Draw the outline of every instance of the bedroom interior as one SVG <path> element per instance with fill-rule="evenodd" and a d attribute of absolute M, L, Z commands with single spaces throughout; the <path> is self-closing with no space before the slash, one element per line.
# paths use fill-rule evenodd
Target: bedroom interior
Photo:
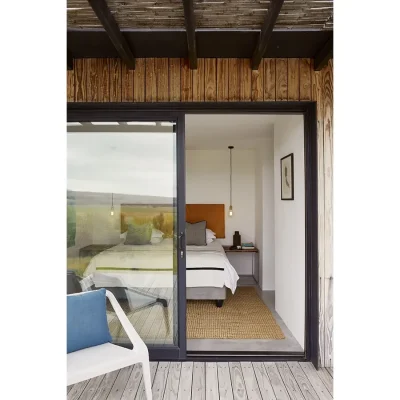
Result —
<path fill-rule="evenodd" d="M 177 342 L 178 309 L 177 300 L 177 259 L 184 255 L 186 259 L 187 352 L 221 352 L 260 351 L 301 353 L 304 349 L 305 312 L 304 219 L 304 124 L 302 115 L 206 115 L 186 114 L 185 122 L 186 247 L 183 251 L 180 243 L 182 238 L 177 229 L 177 209 L 176 132 L 175 125 L 169 121 L 78 123 L 68 123 L 68 279 L 83 290 L 105 286 L 117 297 L 135 328 L 149 347 L 169 346 Z M 281 200 L 281 158 L 294 152 L 294 201 Z M 127 337 L 110 307 L 108 317 L 114 342 L 125 346 Z M 232 249 L 234 243 L 243 247 Z"/>

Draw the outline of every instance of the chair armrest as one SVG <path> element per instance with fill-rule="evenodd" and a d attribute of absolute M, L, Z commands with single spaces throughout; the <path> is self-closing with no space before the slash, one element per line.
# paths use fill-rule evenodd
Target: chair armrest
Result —
<path fill-rule="evenodd" d="M 139 350 L 143 351 L 144 349 L 148 350 L 146 345 L 136 331 L 126 315 L 119 304 L 114 295 L 110 291 L 106 290 L 106 295 L 110 302 L 116 314 L 128 337 L 133 345 L 133 350 Z"/>

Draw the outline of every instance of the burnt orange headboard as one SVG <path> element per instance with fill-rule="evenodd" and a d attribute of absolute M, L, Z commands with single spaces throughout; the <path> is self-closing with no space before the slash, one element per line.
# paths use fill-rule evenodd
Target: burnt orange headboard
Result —
<path fill-rule="evenodd" d="M 186 204 L 186 221 L 190 223 L 195 223 L 201 221 L 207 221 L 207 229 L 210 229 L 215 232 L 217 238 L 225 238 L 225 204 Z"/>

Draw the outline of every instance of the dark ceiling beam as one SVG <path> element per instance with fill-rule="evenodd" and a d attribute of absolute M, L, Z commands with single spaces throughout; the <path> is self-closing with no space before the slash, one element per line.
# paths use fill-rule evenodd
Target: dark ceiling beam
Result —
<path fill-rule="evenodd" d="M 73 57 L 71 52 L 68 48 L 67 50 L 67 70 L 73 70 Z"/>
<path fill-rule="evenodd" d="M 333 38 L 331 38 L 319 49 L 314 58 L 314 70 L 319 71 L 328 64 L 328 62 L 332 57 L 333 59 Z"/>
<path fill-rule="evenodd" d="M 187 39 L 189 60 L 189 64 L 191 69 L 197 69 L 197 57 L 196 44 L 195 21 L 194 8 L 193 4 L 193 0 L 182 0 L 184 9 L 185 23 Z"/>
<path fill-rule="evenodd" d="M 129 69 L 135 69 L 135 58 L 131 49 L 125 38 L 121 32 L 105 0 L 87 0 L 98 18 L 103 26 L 120 57 L 125 63 Z"/>
<path fill-rule="evenodd" d="M 266 50 L 270 40 L 274 26 L 279 15 L 281 8 L 283 4 L 284 0 L 271 0 L 267 14 L 263 25 L 261 31 L 255 50 L 252 57 L 252 69 L 257 70 L 259 66 L 263 56 Z"/>

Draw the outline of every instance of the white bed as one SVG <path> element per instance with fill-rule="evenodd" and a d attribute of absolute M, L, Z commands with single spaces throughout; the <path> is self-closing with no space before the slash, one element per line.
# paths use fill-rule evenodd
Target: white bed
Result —
<path fill-rule="evenodd" d="M 132 245 L 119 244 L 93 257 L 84 273 L 84 277 L 92 275 L 96 287 L 123 287 L 146 288 L 165 288 L 172 287 L 174 278 L 173 269 L 174 262 L 173 239 L 164 239 L 160 244 Z M 216 240 L 206 246 L 187 246 L 186 257 L 186 266 L 187 270 L 186 279 L 187 288 L 229 288 L 234 294 L 239 277 L 234 268 L 230 263 L 219 241 Z"/>

